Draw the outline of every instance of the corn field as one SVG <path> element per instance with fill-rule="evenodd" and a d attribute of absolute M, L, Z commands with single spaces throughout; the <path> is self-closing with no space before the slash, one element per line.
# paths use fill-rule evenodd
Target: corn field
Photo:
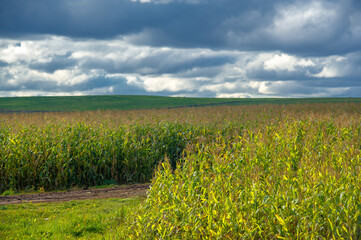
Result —
<path fill-rule="evenodd" d="M 0 180 L 0 193 L 9 190 L 17 191 L 26 190 L 36 190 L 41 188 L 45 190 L 66 189 L 73 187 L 86 187 L 112 183 L 150 182 L 156 167 L 166 156 L 170 159 L 171 165 L 175 168 L 177 162 L 181 157 L 186 146 L 206 136 L 210 139 L 217 125 L 197 125 L 184 122 L 176 122 L 170 118 L 170 111 L 157 111 L 163 114 L 162 118 L 150 111 L 142 112 L 111 112 L 59 113 L 1 114 L 2 120 L 0 124 Z"/>
<path fill-rule="evenodd" d="M 136 212 L 129 216 L 129 223 L 119 227 L 116 238 L 151 239 L 361 239 L 361 108 L 359 104 L 348 103 L 331 104 L 274 105 L 245 106 L 115 112 L 24 114 L 13 114 L 3 115 L 0 129 L 0 164 L 1 190 L 35 188 L 53 189 L 96 185 L 111 181 L 122 182 L 143 182 L 152 180 L 152 186 L 146 200 Z"/>
<path fill-rule="evenodd" d="M 95 127 L 81 122 L 73 126 L 57 124 L 43 127 L 31 126 L 23 126 L 17 129 L 16 133 L 11 133 L 6 127 L 2 127 L 0 135 L 0 141 L 3 146 L 0 151 L 0 161 L 1 191 L 9 189 L 19 190 L 44 188 L 45 190 L 69 188 L 73 186 L 91 186 L 115 182 L 121 183 L 132 182 L 145 182 L 150 181 L 155 167 L 160 160 L 166 155 L 175 163 L 179 158 L 189 139 L 190 126 L 168 123 L 153 126 L 145 125 L 138 125 L 126 127 L 122 126 L 112 129 L 102 125 Z"/>
<path fill-rule="evenodd" d="M 154 179 L 149 197 L 140 211 L 132 228 L 127 234 L 134 234 L 133 238 L 166 239 L 341 239 L 361 239 L 361 160 L 360 156 L 361 138 L 361 126 L 337 128 L 332 121 L 296 120 L 288 120 L 273 124 L 259 131 L 246 130 L 230 142 L 220 134 L 214 143 L 203 147 L 197 146 L 174 172 L 167 162 L 162 164 Z"/>

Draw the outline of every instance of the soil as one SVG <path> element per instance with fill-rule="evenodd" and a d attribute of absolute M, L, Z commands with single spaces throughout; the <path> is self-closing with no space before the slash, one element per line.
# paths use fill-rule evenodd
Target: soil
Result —
<path fill-rule="evenodd" d="M 126 185 L 107 188 L 91 189 L 81 190 L 62 192 L 54 192 L 30 194 L 13 195 L 5 196 L 0 196 L 0 205 L 11 204 L 32 203 L 51 202 L 55 202 L 77 200 L 93 199 L 114 198 L 127 198 L 137 196 L 146 196 L 147 190 L 149 190 L 150 184 L 133 184 L 131 185 Z"/>

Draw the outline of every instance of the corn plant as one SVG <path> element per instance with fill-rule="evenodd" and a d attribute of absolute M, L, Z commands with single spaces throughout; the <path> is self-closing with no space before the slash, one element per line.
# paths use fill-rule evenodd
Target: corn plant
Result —
<path fill-rule="evenodd" d="M 135 217 L 131 226 L 118 236 L 145 239 L 361 239 L 361 181 L 360 134 L 359 127 L 346 127 L 338 128 L 332 120 L 327 121 L 287 119 L 257 131 L 249 130 L 230 141 L 219 134 L 213 143 L 193 147 L 198 151 L 190 152 L 174 172 L 167 160 L 161 164 L 152 182 L 152 186 L 148 198 Z"/>

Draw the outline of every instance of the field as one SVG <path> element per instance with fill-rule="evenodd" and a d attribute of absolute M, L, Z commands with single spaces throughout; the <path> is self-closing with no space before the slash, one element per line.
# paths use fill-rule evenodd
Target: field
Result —
<path fill-rule="evenodd" d="M 0 112 L 21 112 L 76 111 L 116 110 L 152 109 L 186 107 L 194 106 L 227 105 L 263 104 L 281 104 L 304 103 L 314 103 L 351 102 L 361 102 L 361 98 L 299 98 L 283 99 L 277 98 L 273 99 L 269 98 L 263 99 L 251 99 L 209 98 L 195 98 L 173 97 L 147 96 L 135 96 L 129 95 L 111 96 L 82 96 L 60 97 L 0 97 Z"/>
<path fill-rule="evenodd" d="M 102 229 L 102 233 L 108 238 L 129 239 L 301 239 L 361 239 L 361 105 L 356 102 L 332 102 L 326 103 L 266 104 L 193 108 L 116 111 L 33 113 L 9 113 L 1 115 L 0 130 L 0 142 L 4 147 L 0 149 L 0 192 L 32 191 L 42 189 L 46 191 L 115 183 L 151 182 L 152 186 L 146 199 L 136 203 L 123 220 Z M 8 208 L 0 210 L 1 217 Z M 22 209 L 10 206 L 18 212 Z M 12 220 L 3 218 L 6 223 Z"/>

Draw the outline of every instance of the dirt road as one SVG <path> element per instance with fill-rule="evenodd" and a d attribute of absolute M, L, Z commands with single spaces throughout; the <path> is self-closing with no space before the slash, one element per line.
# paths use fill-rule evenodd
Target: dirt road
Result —
<path fill-rule="evenodd" d="M 56 202 L 61 201 L 80 200 L 90 199 L 113 198 L 127 198 L 135 196 L 145 196 L 150 184 L 133 184 L 131 185 L 127 185 L 108 188 L 92 189 L 61 192 L 38 193 L 34 194 L 27 194 L 4 196 L 0 196 L 0 205 L 11 204 L 29 203 L 30 202 L 34 203 L 47 202 Z"/>

